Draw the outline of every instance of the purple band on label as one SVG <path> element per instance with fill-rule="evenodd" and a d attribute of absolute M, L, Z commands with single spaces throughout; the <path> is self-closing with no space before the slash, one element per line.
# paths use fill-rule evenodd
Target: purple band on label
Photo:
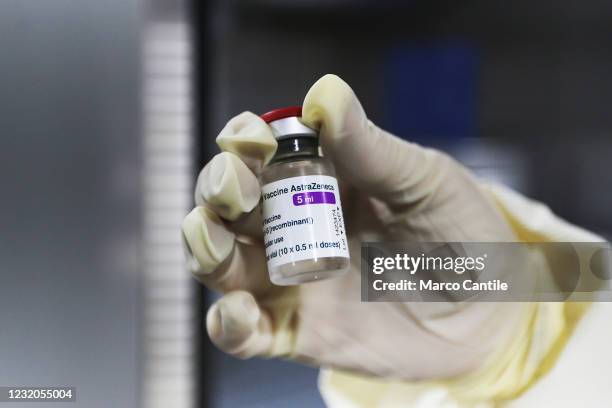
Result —
<path fill-rule="evenodd" d="M 311 192 L 307 192 L 295 194 L 292 197 L 294 206 L 297 206 L 313 204 L 335 204 L 336 202 L 334 193 L 331 192 L 313 191 Z"/>

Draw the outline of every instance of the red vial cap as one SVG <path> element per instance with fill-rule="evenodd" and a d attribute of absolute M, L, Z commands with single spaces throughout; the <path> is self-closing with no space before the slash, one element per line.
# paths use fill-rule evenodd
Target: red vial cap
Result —
<path fill-rule="evenodd" d="M 290 107 L 280 108 L 268 112 L 261 115 L 261 117 L 266 123 L 270 123 L 274 121 L 290 117 L 302 117 L 302 106 L 292 106 Z"/>

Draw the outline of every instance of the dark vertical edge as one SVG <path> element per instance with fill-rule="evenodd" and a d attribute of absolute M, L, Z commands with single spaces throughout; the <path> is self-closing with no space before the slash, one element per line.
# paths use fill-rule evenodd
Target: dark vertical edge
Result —
<path fill-rule="evenodd" d="M 210 19 L 211 1 L 192 0 L 187 3 L 187 14 L 191 21 L 193 44 L 193 67 L 192 83 L 194 88 L 192 93 L 194 112 L 192 133 L 194 150 L 193 154 L 194 160 L 193 176 L 194 183 L 200 170 L 211 155 L 210 149 L 203 139 L 202 135 L 206 134 L 210 125 L 209 119 L 211 114 L 209 101 L 206 96 L 210 87 L 211 75 L 209 65 L 206 61 L 211 61 L 212 46 L 211 23 Z M 194 364 L 195 376 L 195 394 L 196 407 L 205 408 L 212 406 L 211 396 L 213 391 L 212 360 L 212 347 L 206 337 L 205 326 L 205 313 L 209 304 L 208 293 L 205 288 L 194 280 L 195 300 L 194 304 L 195 312 L 195 360 Z"/>

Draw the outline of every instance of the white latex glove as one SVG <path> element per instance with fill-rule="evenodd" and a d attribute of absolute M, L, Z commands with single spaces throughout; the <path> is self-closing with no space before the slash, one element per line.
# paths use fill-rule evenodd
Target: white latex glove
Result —
<path fill-rule="evenodd" d="M 303 122 L 320 130 L 320 140 L 324 155 L 333 161 L 342 187 L 342 200 L 351 253 L 351 271 L 340 278 L 292 287 L 277 287 L 270 283 L 266 267 L 259 205 L 260 191 L 256 173 L 273 154 L 277 145 L 267 124 L 255 114 L 245 112 L 230 120 L 216 140 L 223 152 L 214 157 L 203 169 L 198 179 L 195 197 L 198 206 L 183 221 L 183 231 L 190 267 L 196 278 L 212 289 L 226 294 L 208 310 L 206 326 L 211 340 L 222 350 L 242 358 L 254 356 L 283 357 L 318 365 L 378 376 L 412 380 L 450 377 L 477 368 L 493 350 L 504 347 L 518 321 L 526 318 L 527 309 L 524 304 L 490 303 L 444 304 L 404 303 L 361 303 L 360 298 L 360 242 L 365 241 L 517 241 L 513 232 L 488 195 L 480 188 L 466 169 L 443 153 L 406 142 L 380 129 L 368 120 L 356 96 L 347 84 L 334 75 L 325 75 L 312 86 L 303 103 Z"/>

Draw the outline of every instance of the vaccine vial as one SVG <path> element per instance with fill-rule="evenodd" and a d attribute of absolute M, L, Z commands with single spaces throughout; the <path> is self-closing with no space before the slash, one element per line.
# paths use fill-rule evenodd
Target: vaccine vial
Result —
<path fill-rule="evenodd" d="M 337 180 L 332 163 L 319 154 L 318 131 L 301 123 L 301 107 L 290 107 L 274 110 L 261 116 L 268 123 L 278 143 L 276 154 L 259 175 L 262 193 L 263 228 L 267 265 L 271 281 L 278 286 L 294 285 L 338 276 L 347 270 L 349 265 L 349 253 Z"/>

